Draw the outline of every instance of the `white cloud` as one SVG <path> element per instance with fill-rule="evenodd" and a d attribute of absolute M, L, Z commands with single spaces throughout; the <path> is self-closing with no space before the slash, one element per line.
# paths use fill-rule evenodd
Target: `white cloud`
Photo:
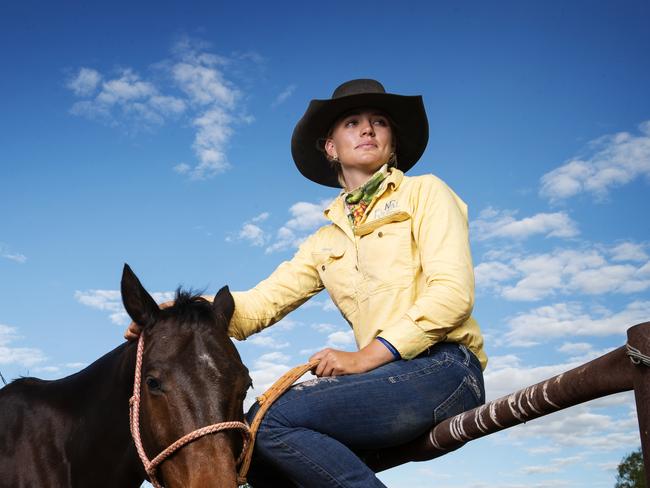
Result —
<path fill-rule="evenodd" d="M 276 232 L 275 240 L 266 248 L 265 252 L 270 253 L 298 247 L 302 241 L 306 238 L 309 232 L 324 224 L 327 221 L 323 213 L 323 209 L 329 205 L 330 200 L 324 200 L 318 203 L 302 202 L 298 202 L 291 206 L 289 210 L 292 217 Z"/>
<path fill-rule="evenodd" d="M 27 261 L 27 257 L 20 253 L 12 252 L 8 245 L 4 244 L 5 243 L 0 242 L 0 257 L 22 264 Z"/>
<path fill-rule="evenodd" d="M 112 322 L 118 325 L 128 325 L 131 321 L 122 304 L 121 293 L 117 290 L 108 290 L 92 289 L 84 291 L 75 291 L 74 298 L 81 304 L 100 310 L 110 312 L 109 317 Z M 169 291 L 165 292 L 156 292 L 150 294 L 157 303 L 173 300 L 174 296 L 174 292 Z"/>
<path fill-rule="evenodd" d="M 78 96 L 89 96 L 93 94 L 100 82 L 102 77 L 100 73 L 93 69 L 82 67 L 79 70 L 76 76 L 68 81 L 66 86 L 74 92 Z"/>
<path fill-rule="evenodd" d="M 287 364 L 291 357 L 279 352 L 272 352 L 260 356 L 255 362 L 250 372 L 250 375 L 253 382 L 253 389 L 248 392 L 245 404 L 245 409 L 248 409 L 253 403 L 256 397 L 260 395 L 265 391 L 278 379 L 292 367 Z"/>
<path fill-rule="evenodd" d="M 505 336 L 505 340 L 509 345 L 524 346 L 530 346 L 560 337 L 592 337 L 622 334 L 630 327 L 645 321 L 650 317 L 650 301 L 636 301 L 629 304 L 622 310 L 618 312 L 613 312 L 603 309 L 597 310 L 597 314 L 592 314 L 584 310 L 582 305 L 578 303 L 557 303 L 536 308 L 528 312 L 519 314 L 507 321 L 510 330 Z"/>
<path fill-rule="evenodd" d="M 640 135 L 635 135 L 625 132 L 604 136 L 593 141 L 589 145 L 588 150 L 589 154 L 584 157 L 577 157 L 568 161 L 563 165 L 542 176 L 541 183 L 540 195 L 552 201 L 557 201 L 571 197 L 584 192 L 590 193 L 598 199 L 606 197 L 610 189 L 624 185 L 641 176 L 650 177 L 650 121 L 646 121 L 639 125 Z"/>
<path fill-rule="evenodd" d="M 83 67 L 67 86 L 80 100 L 72 105 L 71 114 L 102 120 L 114 126 L 131 125 L 135 130 L 152 128 L 184 114 L 195 133 L 192 149 L 197 159 L 197 163 L 180 162 L 173 166 L 174 171 L 194 179 L 210 178 L 227 170 L 230 166 L 226 150 L 237 124 L 251 123 L 254 119 L 241 108 L 243 93 L 226 75 L 232 61 L 206 51 L 207 45 L 186 39 L 173 46 L 171 58 L 154 65 L 160 75 L 147 81 L 132 68 L 123 69 L 114 77 L 104 75 L 94 69 Z"/>
<path fill-rule="evenodd" d="M 519 275 L 518 271 L 514 269 L 511 265 L 496 261 L 490 261 L 481 263 L 475 267 L 475 279 L 476 289 L 481 290 L 491 288 L 499 288 L 499 283 L 511 280 Z"/>
<path fill-rule="evenodd" d="M 352 330 L 345 331 L 338 331 L 328 334 L 327 347 L 330 347 L 340 349 L 342 348 L 345 349 L 355 345 L 355 340 L 354 335 Z"/>
<path fill-rule="evenodd" d="M 0 324 L 0 364 L 6 365 L 11 364 L 15 364 L 26 367 L 31 367 L 43 362 L 47 359 L 41 350 L 36 348 L 14 347 L 11 344 L 19 338 L 16 328 L 6 325 Z"/>
<path fill-rule="evenodd" d="M 157 94 L 157 90 L 152 83 L 141 80 L 139 76 L 130 69 L 126 69 L 122 71 L 120 78 L 109 80 L 102 84 L 102 88 L 96 100 L 100 104 L 108 106 L 118 104 L 125 104 L 130 101 L 137 100 L 144 100 Z"/>
<path fill-rule="evenodd" d="M 329 333 L 333 332 L 338 328 L 336 325 L 327 323 L 315 323 L 311 325 L 311 328 L 321 333 Z"/>
<path fill-rule="evenodd" d="M 285 102 L 288 98 L 292 95 L 296 88 L 296 84 L 291 84 L 285 88 L 274 100 L 270 105 L 274 108 Z"/>
<path fill-rule="evenodd" d="M 100 90 L 93 98 L 89 98 L 76 102 L 71 109 L 72 114 L 93 119 L 102 119 L 113 125 L 120 125 L 120 120 L 125 120 L 146 128 L 164 123 L 166 117 L 182 113 L 186 108 L 185 102 L 175 97 L 160 94 L 158 88 L 151 82 L 142 80 L 139 74 L 128 68 L 120 71 L 117 77 L 103 81 Z M 92 80 L 104 78 L 99 72 L 86 68 L 82 68 L 74 84 L 67 84 L 78 97 L 88 97 L 95 92 L 95 87 L 91 87 Z"/>
<path fill-rule="evenodd" d="M 578 362 L 572 363 L 562 363 L 551 365 L 523 367 L 521 358 L 515 355 L 507 355 L 505 356 L 494 356 L 490 357 L 490 363 L 484 375 L 485 380 L 486 398 L 489 401 L 508 395 L 514 392 L 550 378 L 582 364 Z"/>
<path fill-rule="evenodd" d="M 617 261 L 632 261 L 641 262 L 648 261 L 648 256 L 645 251 L 645 246 L 642 244 L 631 242 L 624 242 L 611 249 L 612 260 Z"/>
<path fill-rule="evenodd" d="M 507 430 L 507 437 L 517 443 L 527 444 L 533 439 L 537 442 L 549 441 L 551 445 L 563 447 L 577 447 L 594 451 L 610 451 L 628 449 L 639 442 L 638 426 L 626 419 L 620 420 L 608 415 L 594 412 L 589 404 L 571 407 L 512 428 Z"/>
<path fill-rule="evenodd" d="M 546 461 L 545 465 L 533 466 L 528 466 L 521 469 L 524 474 L 539 474 L 554 473 L 562 471 L 565 466 L 578 463 L 584 460 L 584 456 L 572 456 L 574 457 L 562 458 L 554 458 Z"/>
<path fill-rule="evenodd" d="M 598 295 L 608 293 L 636 293 L 650 288 L 650 264 L 626 263 L 619 262 L 624 258 L 631 256 L 638 258 L 640 254 L 631 254 L 619 245 L 611 249 L 603 249 L 599 246 L 589 249 L 578 250 L 568 249 L 558 249 L 550 253 L 527 255 L 513 254 L 507 257 L 507 261 L 486 261 L 475 267 L 477 290 L 492 290 L 509 300 L 522 301 L 534 301 L 561 293 L 580 293 L 590 295 Z M 619 263 L 610 263 L 607 255 L 613 255 L 612 259 L 617 259 Z"/>
<path fill-rule="evenodd" d="M 253 246 L 258 247 L 264 246 L 270 239 L 270 235 L 258 225 L 268 219 L 270 214 L 268 212 L 264 212 L 243 223 L 241 230 L 237 232 L 235 236 L 229 235 L 226 237 L 226 241 L 231 242 L 235 240 L 241 240 L 246 241 Z"/>
<path fill-rule="evenodd" d="M 485 240 L 495 238 L 524 239 L 539 234 L 549 237 L 573 237 L 579 234 L 577 224 L 570 218 L 566 212 L 546 213 L 540 213 L 519 220 L 515 219 L 516 211 L 500 210 L 489 207 L 480 212 L 479 218 L 471 223 L 472 237 L 478 240 Z"/>
<path fill-rule="evenodd" d="M 289 342 L 281 341 L 270 335 L 266 334 L 264 332 L 255 335 L 248 339 L 249 342 L 255 345 L 262 347 L 273 349 L 281 349 L 286 348 L 290 345 Z"/>
<path fill-rule="evenodd" d="M 304 303 L 301 307 L 302 309 L 311 308 L 319 308 L 323 311 L 329 312 L 330 311 L 336 311 L 337 307 L 336 306 L 328 295 L 327 298 L 320 300 L 313 298 Z"/>

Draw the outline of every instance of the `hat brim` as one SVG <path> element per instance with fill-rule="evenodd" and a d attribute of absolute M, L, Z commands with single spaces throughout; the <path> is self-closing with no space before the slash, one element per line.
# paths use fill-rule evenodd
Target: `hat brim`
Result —
<path fill-rule="evenodd" d="M 393 128 L 397 142 L 396 155 L 399 169 L 406 172 L 421 158 L 428 141 L 428 122 L 422 96 L 408 96 L 385 93 L 365 93 L 324 100 L 312 100 L 303 116 L 297 124 L 292 135 L 291 148 L 293 159 L 300 172 L 307 178 L 317 183 L 331 187 L 341 188 L 336 171 L 318 146 L 320 140 L 326 137 L 328 132 L 337 119 L 346 112 L 358 108 L 366 107 L 379 109 L 387 113 L 395 124 Z"/>

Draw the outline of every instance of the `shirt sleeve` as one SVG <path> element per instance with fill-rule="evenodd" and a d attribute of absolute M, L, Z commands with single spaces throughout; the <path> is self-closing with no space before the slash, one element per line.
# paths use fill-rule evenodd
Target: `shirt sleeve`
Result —
<path fill-rule="evenodd" d="M 390 342 L 404 359 L 411 359 L 437 342 L 444 341 L 449 331 L 463 324 L 470 316 L 474 301 L 474 276 L 470 248 L 466 205 L 452 190 L 436 177 L 430 175 L 422 178 L 419 187 L 414 191 L 412 203 L 412 231 L 419 254 L 425 281 L 425 287 L 405 314 L 396 322 L 386 327 L 379 335 Z"/>
<path fill-rule="evenodd" d="M 241 340 L 275 323 L 324 288 L 312 258 L 312 246 L 316 233 L 302 243 L 292 260 L 281 263 L 269 277 L 250 290 L 232 293 L 235 304 L 235 310 L 230 322 L 228 332 L 231 337 Z"/>

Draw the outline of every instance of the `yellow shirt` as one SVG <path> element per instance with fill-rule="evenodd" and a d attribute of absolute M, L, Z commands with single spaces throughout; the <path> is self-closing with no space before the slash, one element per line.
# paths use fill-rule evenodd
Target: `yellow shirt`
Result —
<path fill-rule="evenodd" d="M 301 245 L 293 258 L 283 263 L 265 280 L 247 292 L 233 292 L 235 311 L 229 327 L 230 335 L 241 340 L 276 322 L 325 287 L 353 331 L 358 347 L 363 348 L 378 336 L 388 340 L 406 360 L 413 358 L 435 343 L 444 341 L 462 343 L 475 353 L 484 369 L 487 363 L 479 326 L 471 316 L 474 298 L 474 276 L 468 236 L 467 206 L 444 182 L 432 175 L 408 177 L 396 169 L 392 169 L 369 205 L 364 218 L 354 229 L 350 226 L 341 195 L 324 211 L 331 224 L 320 228 Z"/>

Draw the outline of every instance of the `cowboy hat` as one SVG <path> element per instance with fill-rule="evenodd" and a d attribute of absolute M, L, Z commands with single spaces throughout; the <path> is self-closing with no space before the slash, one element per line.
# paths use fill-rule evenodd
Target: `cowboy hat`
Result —
<path fill-rule="evenodd" d="M 350 110 L 365 107 L 381 110 L 388 114 L 394 123 L 392 128 L 396 139 L 396 159 L 400 170 L 407 172 L 419 159 L 425 150 L 428 139 L 428 122 L 422 96 L 406 96 L 387 93 L 380 82 L 370 79 L 356 79 L 344 83 L 335 89 L 330 99 L 311 101 L 305 113 L 295 126 L 291 142 L 291 150 L 294 161 L 300 172 L 307 178 L 317 183 L 332 187 L 340 187 L 336 170 L 327 158 L 322 148 L 322 142 L 327 136 L 329 131 L 338 118 Z"/>

